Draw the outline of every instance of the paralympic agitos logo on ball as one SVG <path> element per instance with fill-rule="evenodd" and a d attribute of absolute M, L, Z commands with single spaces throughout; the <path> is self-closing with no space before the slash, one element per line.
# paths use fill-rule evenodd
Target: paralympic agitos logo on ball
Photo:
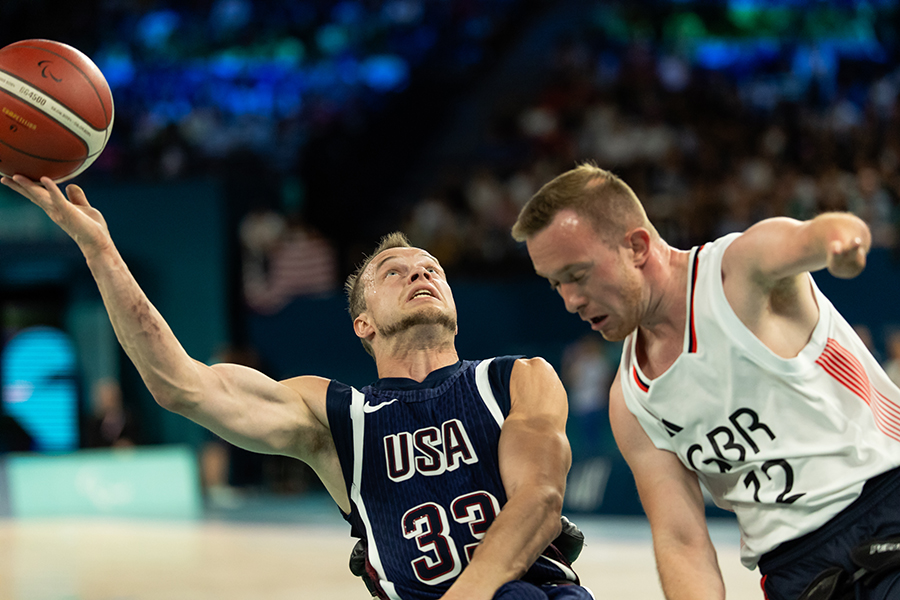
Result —
<path fill-rule="evenodd" d="M 33 39 L 12 43 L 0 49 L 0 175 L 12 176 L 19 173 L 35 181 L 45 176 L 59 182 L 74 178 L 93 163 L 105 147 L 110 135 L 114 118 L 113 98 L 107 82 L 99 68 L 82 52 L 68 45 L 49 40 Z"/>
<path fill-rule="evenodd" d="M 40 68 L 41 66 L 41 73 L 42 77 L 52 79 L 58 83 L 61 83 L 64 79 L 54 76 L 50 69 L 52 68 L 53 61 L 47 60 L 42 60 L 37 63 Z"/>

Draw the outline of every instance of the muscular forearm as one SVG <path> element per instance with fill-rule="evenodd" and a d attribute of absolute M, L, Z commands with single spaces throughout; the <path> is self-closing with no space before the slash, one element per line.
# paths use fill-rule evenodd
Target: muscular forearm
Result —
<path fill-rule="evenodd" d="M 88 265 L 96 281 L 117 337 L 124 350 L 137 368 L 149 390 L 161 405 L 172 410 L 176 410 L 178 401 L 189 397 L 191 391 L 201 389 L 196 362 L 189 357 L 167 324 L 139 286 L 113 244 L 111 243 L 101 251 L 85 251 Z"/>
<path fill-rule="evenodd" d="M 557 490 L 550 488 L 544 490 L 534 490 L 509 500 L 487 532 L 484 539 L 475 552 L 472 560 L 445 596 L 443 600 L 490 600 L 498 588 L 507 582 L 521 577 L 559 533 L 562 496 Z"/>
<path fill-rule="evenodd" d="M 715 552 L 712 547 L 695 549 L 681 547 L 676 548 L 662 544 L 654 544 L 660 578 L 666 600 L 723 600 L 725 596 L 724 583 L 719 569 Z"/>

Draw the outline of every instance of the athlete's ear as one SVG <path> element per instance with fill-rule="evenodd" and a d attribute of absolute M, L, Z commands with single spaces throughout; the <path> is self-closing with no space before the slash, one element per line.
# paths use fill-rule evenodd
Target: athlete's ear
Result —
<path fill-rule="evenodd" d="M 651 245 L 651 236 L 649 231 L 641 226 L 630 231 L 626 235 L 626 244 L 632 254 L 632 261 L 635 266 L 642 266 L 649 257 Z"/>
<path fill-rule="evenodd" d="M 353 323 L 355 333 L 359 338 L 367 340 L 371 342 L 371 338 L 374 336 L 376 331 L 374 325 L 371 323 L 367 313 L 364 312 L 357 316 Z"/>

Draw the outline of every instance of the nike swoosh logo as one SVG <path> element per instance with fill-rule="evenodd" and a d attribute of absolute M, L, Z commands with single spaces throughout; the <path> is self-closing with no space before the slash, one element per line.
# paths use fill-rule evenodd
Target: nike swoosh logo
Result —
<path fill-rule="evenodd" d="M 372 413 L 377 411 L 384 407 L 399 401 L 399 399 L 395 398 L 393 400 L 376 405 L 371 405 L 367 400 L 364 405 L 363 408 L 364 413 Z"/>

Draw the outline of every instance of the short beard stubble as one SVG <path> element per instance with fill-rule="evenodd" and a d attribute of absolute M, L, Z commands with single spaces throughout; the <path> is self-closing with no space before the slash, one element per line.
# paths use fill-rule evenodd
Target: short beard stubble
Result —
<path fill-rule="evenodd" d="M 435 325 L 441 329 L 449 332 L 455 334 L 457 327 L 457 323 L 456 318 L 452 315 L 437 311 L 424 311 L 406 316 L 399 321 L 378 330 L 379 335 L 385 339 L 390 339 L 420 326 Z M 421 340 L 423 344 L 430 342 L 430 338 L 435 337 L 436 331 L 434 334 L 423 331 L 422 336 L 416 338 L 417 343 Z"/>

